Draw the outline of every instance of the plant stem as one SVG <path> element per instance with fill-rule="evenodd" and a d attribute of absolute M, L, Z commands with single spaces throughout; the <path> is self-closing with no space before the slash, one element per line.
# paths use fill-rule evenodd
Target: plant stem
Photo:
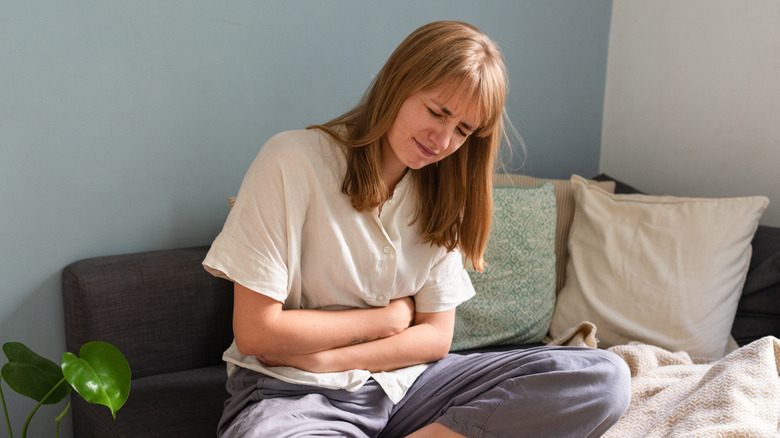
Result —
<path fill-rule="evenodd" d="M 6 421 L 8 428 L 9 434 L 9 438 L 13 438 L 13 434 L 10 421 L 9 415 L 7 409 L 6 403 L 2 389 L 2 376 L 0 373 L 0 399 L 2 402 L 4 412 Z"/>
<path fill-rule="evenodd" d="M 64 411 L 55 419 L 56 425 L 56 438 L 59 438 L 59 435 L 60 423 L 67 413 L 71 404 L 71 401 L 69 401 Z"/>
<path fill-rule="evenodd" d="M 27 432 L 28 427 L 31 420 L 34 415 L 48 397 L 64 382 L 67 380 L 64 377 L 41 399 L 30 414 L 25 422 L 22 432 L 22 438 L 26 438 Z"/>

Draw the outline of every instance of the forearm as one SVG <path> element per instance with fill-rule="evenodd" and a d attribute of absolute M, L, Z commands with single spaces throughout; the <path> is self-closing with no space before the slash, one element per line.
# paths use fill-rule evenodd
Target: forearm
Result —
<path fill-rule="evenodd" d="M 311 310 L 283 310 L 281 303 L 236 284 L 233 323 L 234 334 L 238 348 L 244 355 L 253 356 L 271 353 L 276 354 L 307 354 L 391 336 L 401 332 L 411 324 L 413 315 L 413 301 L 408 298 L 391 302 L 389 306 L 382 308 L 356 309 L 333 311 Z"/>
<path fill-rule="evenodd" d="M 361 344 L 343 347 L 323 352 L 326 356 L 326 366 L 330 372 L 341 371 L 352 369 L 364 369 L 372 372 L 389 371 L 405 367 L 439 360 L 448 353 L 451 342 L 452 334 L 447 335 L 431 325 L 424 324 L 414 326 L 395 336 Z"/>
<path fill-rule="evenodd" d="M 265 339 L 261 344 L 260 350 L 282 353 L 304 354 L 372 341 L 397 334 L 399 330 L 387 316 L 383 308 L 371 308 L 334 311 L 308 310 L 283 310 L 260 335 Z"/>
<path fill-rule="evenodd" d="M 353 369 L 365 369 L 373 372 L 388 371 L 408 366 L 439 360 L 447 354 L 451 344 L 454 320 L 454 310 L 435 314 L 417 314 L 423 321 L 417 321 L 415 325 L 396 335 L 360 344 L 345 346 L 309 354 L 297 355 L 273 354 L 257 356 L 260 361 L 269 365 L 287 365 L 314 372 L 335 372 Z"/>

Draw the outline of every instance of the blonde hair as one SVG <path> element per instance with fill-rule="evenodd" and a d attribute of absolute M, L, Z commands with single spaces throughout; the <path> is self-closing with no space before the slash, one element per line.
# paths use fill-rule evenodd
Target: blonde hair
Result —
<path fill-rule="evenodd" d="M 443 246 L 449 250 L 459 249 L 477 271 L 484 270 L 484 251 L 490 229 L 492 210 L 492 175 L 496 155 L 504 133 L 504 107 L 508 84 L 503 58 L 495 43 L 475 27 L 462 22 L 440 21 L 422 26 L 409 35 L 391 55 L 357 106 L 346 113 L 324 124 L 310 127 L 323 130 L 335 138 L 346 147 L 348 165 L 342 188 L 358 211 L 370 210 L 382 204 L 390 194 L 381 177 L 382 164 L 381 142 L 393 123 L 403 102 L 414 93 L 444 85 L 450 86 L 452 90 L 465 90 L 478 101 L 481 124 L 456 152 L 436 163 L 410 172 L 419 195 L 414 220 L 421 224 L 423 241 Z M 346 131 L 336 128 L 342 124 L 350 128 Z"/>

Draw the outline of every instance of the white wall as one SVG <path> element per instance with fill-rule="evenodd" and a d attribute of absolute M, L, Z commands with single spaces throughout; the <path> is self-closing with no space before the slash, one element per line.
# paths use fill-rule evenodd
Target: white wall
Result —
<path fill-rule="evenodd" d="M 780 0 L 733 1 L 729 0 L 656 0 L 652 1 L 620 0 L 614 2 L 609 47 L 600 170 L 650 193 L 716 197 L 762 194 L 770 197 L 771 203 L 761 222 L 766 225 L 780 226 Z"/>

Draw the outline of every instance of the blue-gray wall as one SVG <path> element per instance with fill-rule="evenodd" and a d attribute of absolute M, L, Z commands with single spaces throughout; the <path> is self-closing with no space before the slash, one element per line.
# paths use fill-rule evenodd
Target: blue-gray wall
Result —
<path fill-rule="evenodd" d="M 85 257 L 211 243 L 227 213 L 227 197 L 234 194 L 251 159 L 265 140 L 278 131 L 324 121 L 351 107 L 394 47 L 415 27 L 435 19 L 456 19 L 472 22 L 494 38 L 504 51 L 512 78 L 508 113 L 527 144 L 528 154 L 523 172 L 543 177 L 568 177 L 572 172 L 590 176 L 598 169 L 611 0 L 464 1 L 258 1 L 158 0 L 108 1 L 2 0 L 0 7 L 0 342 L 19 340 L 57 362 L 64 347 L 60 273 L 66 264 Z M 23 415 L 33 406 L 4 387 L 19 434 Z M 54 409 L 39 411 L 31 435 L 49 435 Z"/>

